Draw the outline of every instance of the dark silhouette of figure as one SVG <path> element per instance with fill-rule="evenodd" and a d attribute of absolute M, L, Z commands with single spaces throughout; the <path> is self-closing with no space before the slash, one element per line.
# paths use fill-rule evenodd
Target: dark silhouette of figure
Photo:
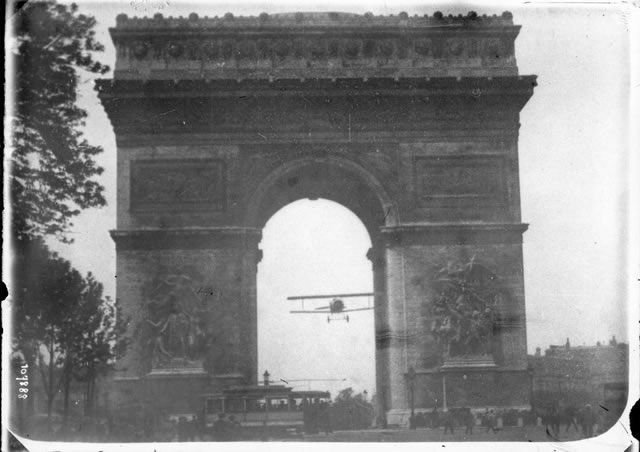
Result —
<path fill-rule="evenodd" d="M 444 421 L 444 434 L 446 434 L 448 430 L 449 431 L 453 434 L 454 434 L 455 423 L 453 411 L 449 411 L 449 412 L 445 414 Z"/>
<path fill-rule="evenodd" d="M 594 413 L 590 404 L 587 404 L 584 408 L 582 413 L 581 420 L 583 435 L 586 437 L 592 437 L 594 433 L 594 425 L 596 421 L 596 417 Z"/>
<path fill-rule="evenodd" d="M 320 422 L 320 426 L 326 435 L 332 432 L 331 420 L 330 411 L 330 405 L 326 402 L 322 401 L 320 405 L 320 412 L 319 416 Z"/>
<path fill-rule="evenodd" d="M 563 419 L 567 426 L 565 432 L 568 432 L 571 426 L 574 426 L 575 430 L 579 432 L 579 427 L 577 421 L 577 408 L 573 405 L 568 405 L 564 410 L 563 415 Z"/>
<path fill-rule="evenodd" d="M 430 422 L 430 427 L 433 429 L 438 427 L 439 425 L 439 413 L 437 409 L 437 406 L 434 406 L 433 410 L 432 410 Z"/>
<path fill-rule="evenodd" d="M 188 436 L 188 430 L 189 426 L 185 417 L 181 417 L 178 419 L 177 430 L 178 441 L 183 442 L 187 440 Z"/>
<path fill-rule="evenodd" d="M 199 423 L 196 416 L 192 416 L 190 421 L 188 423 L 187 436 L 187 440 L 190 441 L 195 441 L 198 436 L 199 438 Z"/>
<path fill-rule="evenodd" d="M 240 439 L 241 429 L 241 425 L 234 415 L 230 415 L 227 423 L 228 439 L 233 441 Z"/>
<path fill-rule="evenodd" d="M 475 422 L 475 417 L 473 413 L 468 408 L 466 412 L 465 410 L 465 435 L 469 434 L 470 435 L 474 434 L 473 433 L 473 429 Z"/>
<path fill-rule="evenodd" d="M 497 421 L 495 413 L 492 409 L 487 413 L 486 417 L 487 421 L 487 431 L 488 433 L 491 429 L 492 430 L 494 434 L 498 432 L 497 425 Z"/>
<path fill-rule="evenodd" d="M 213 430 L 214 440 L 219 441 L 229 441 L 229 432 L 228 423 L 225 419 L 225 414 L 221 413 L 218 417 L 218 419 L 214 422 L 213 426 Z"/>

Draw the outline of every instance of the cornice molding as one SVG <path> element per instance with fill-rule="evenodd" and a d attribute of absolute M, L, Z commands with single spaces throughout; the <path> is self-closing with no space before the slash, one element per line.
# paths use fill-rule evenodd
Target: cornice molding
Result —
<path fill-rule="evenodd" d="M 230 11 L 220 17 L 199 17 L 197 13 L 192 13 L 187 17 L 165 17 L 160 13 L 155 14 L 152 18 L 144 17 L 140 18 L 136 17 L 130 18 L 125 14 L 121 14 L 116 17 L 116 30 L 121 31 L 127 30 L 174 29 L 191 29 L 195 30 L 229 28 L 254 28 L 263 29 L 272 27 L 276 28 L 307 27 L 338 27 L 342 28 L 363 27 L 437 27 L 462 26 L 471 28 L 482 27 L 508 27 L 513 26 L 513 14 L 507 11 L 499 15 L 479 15 L 475 12 L 471 11 L 465 15 L 445 15 L 437 10 L 432 16 L 427 14 L 410 16 L 405 12 L 388 15 L 375 15 L 369 12 L 364 14 L 337 12 L 310 12 L 278 13 L 274 14 L 262 13 L 257 16 L 236 16 Z"/>
<path fill-rule="evenodd" d="M 215 228 L 160 229 L 111 230 L 110 233 L 118 251 L 143 249 L 147 250 L 164 249 L 193 249 L 256 248 L 261 239 L 262 233 L 260 229 L 243 227 L 217 227 Z"/>
<path fill-rule="evenodd" d="M 537 84 L 535 75 L 522 76 L 474 77 L 396 77 L 389 73 L 389 77 L 293 78 L 274 78 L 262 79 L 242 78 L 236 79 L 210 79 L 202 78 L 169 80 L 107 79 L 96 80 L 95 88 L 100 98 L 104 100 L 114 97 L 156 98 L 165 97 L 236 97 L 242 94 L 250 94 L 255 97 L 269 97 L 298 96 L 302 93 L 307 96 L 421 96 L 430 95 L 434 96 L 458 94 L 477 98 L 481 96 L 502 95 L 522 95 L 528 99 L 533 93 L 533 89 Z"/>
<path fill-rule="evenodd" d="M 393 247 L 419 245 L 436 245 L 440 244 L 453 245 L 488 244 L 522 244 L 522 235 L 528 228 L 528 224 L 522 223 L 417 223 L 415 224 L 407 224 L 391 227 L 381 227 L 381 237 L 387 247 Z"/>

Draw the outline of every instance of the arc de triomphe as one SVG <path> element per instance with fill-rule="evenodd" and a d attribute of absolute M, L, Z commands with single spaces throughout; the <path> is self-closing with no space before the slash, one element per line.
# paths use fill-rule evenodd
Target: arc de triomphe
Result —
<path fill-rule="evenodd" d="M 235 384 L 257 384 L 257 338 L 256 277 L 262 226 L 280 207 L 302 198 L 327 198 L 350 208 L 367 227 L 373 246 L 369 253 L 374 275 L 377 400 L 392 424 L 409 409 L 411 391 L 415 406 L 525 406 L 529 404 L 523 276 L 522 235 L 528 226 L 521 222 L 518 161 L 519 114 L 535 87 L 535 76 L 519 76 L 513 46 L 519 29 L 508 12 L 498 16 L 424 16 L 329 13 L 262 14 L 256 17 L 235 17 L 229 13 L 220 18 L 117 17 L 116 27 L 109 30 L 118 53 L 113 80 L 99 80 L 97 90 L 117 135 L 117 229 L 111 232 L 117 248 L 117 297 L 128 319 L 131 348 L 119 361 L 116 381 L 122 398 L 138 397 L 165 411 L 186 412 L 198 410 L 199 396 Z"/>

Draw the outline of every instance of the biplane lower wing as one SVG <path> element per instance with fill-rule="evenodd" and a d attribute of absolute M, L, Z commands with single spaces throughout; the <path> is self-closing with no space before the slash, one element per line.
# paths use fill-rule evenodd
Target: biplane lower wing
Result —
<path fill-rule="evenodd" d="M 345 309 L 340 312 L 342 313 L 359 311 L 371 310 L 374 310 L 374 307 L 367 307 L 365 308 Z"/>
<path fill-rule="evenodd" d="M 338 294 L 316 295 L 297 296 L 293 296 L 287 297 L 287 300 L 293 301 L 298 300 L 327 299 L 332 298 L 338 298 L 361 297 L 368 297 L 373 296 L 376 294 L 371 292 L 364 293 L 360 293 Z"/>
<path fill-rule="evenodd" d="M 303 310 L 291 310 L 290 313 L 294 313 L 296 314 L 300 313 L 311 314 L 329 314 L 332 312 L 331 311 L 327 309 L 328 310 L 315 310 L 311 311 Z"/>

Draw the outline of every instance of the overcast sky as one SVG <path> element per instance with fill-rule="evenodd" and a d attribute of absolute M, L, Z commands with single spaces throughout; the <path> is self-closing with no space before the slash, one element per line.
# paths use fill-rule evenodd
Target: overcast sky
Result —
<path fill-rule="evenodd" d="M 447 6 L 442 4 L 371 1 L 361 4 L 334 0 L 304 4 L 304 11 L 327 11 L 428 14 L 438 11 L 456 14 L 474 10 L 481 14 L 499 14 L 507 8 L 522 27 L 515 49 L 521 75 L 538 74 L 538 86 L 522 112 L 519 146 L 523 221 L 531 225 L 524 236 L 524 259 L 528 352 L 570 339 L 574 345 L 607 341 L 612 334 L 626 341 L 625 256 L 628 150 L 626 146 L 628 87 L 628 22 L 620 10 L 604 5 L 576 8 L 544 7 L 484 6 Z M 262 244 L 265 254 L 259 269 L 259 366 L 278 378 L 345 378 L 344 382 L 325 382 L 312 385 L 336 390 L 348 386 L 374 393 L 373 322 L 371 311 L 352 315 L 351 322 L 327 322 L 323 316 L 291 316 L 285 297 L 296 294 L 371 290 L 372 283 L 371 266 L 364 256 L 370 243 L 366 231 L 356 216 L 340 205 L 322 200 L 293 203 L 275 214 L 265 228 Z M 82 104 L 90 113 L 86 132 L 91 143 L 105 147 L 99 161 L 106 170 L 100 181 L 106 186 L 108 207 L 85 211 L 75 222 L 75 245 L 52 244 L 80 270 L 95 273 L 111 296 L 115 296 L 115 247 L 107 232 L 115 227 L 116 150 L 114 133 L 93 90 L 93 82 L 87 76 L 82 87 Z M 230 11 L 237 15 L 300 10 L 301 2 L 239 2 L 211 4 L 153 0 L 129 0 L 111 3 L 78 1 L 81 11 L 96 15 L 98 36 L 107 48 L 101 60 L 113 66 L 116 55 L 106 28 L 114 26 L 117 13 L 150 17 L 158 11 L 165 15 L 187 16 L 192 10 L 211 17 Z"/>

